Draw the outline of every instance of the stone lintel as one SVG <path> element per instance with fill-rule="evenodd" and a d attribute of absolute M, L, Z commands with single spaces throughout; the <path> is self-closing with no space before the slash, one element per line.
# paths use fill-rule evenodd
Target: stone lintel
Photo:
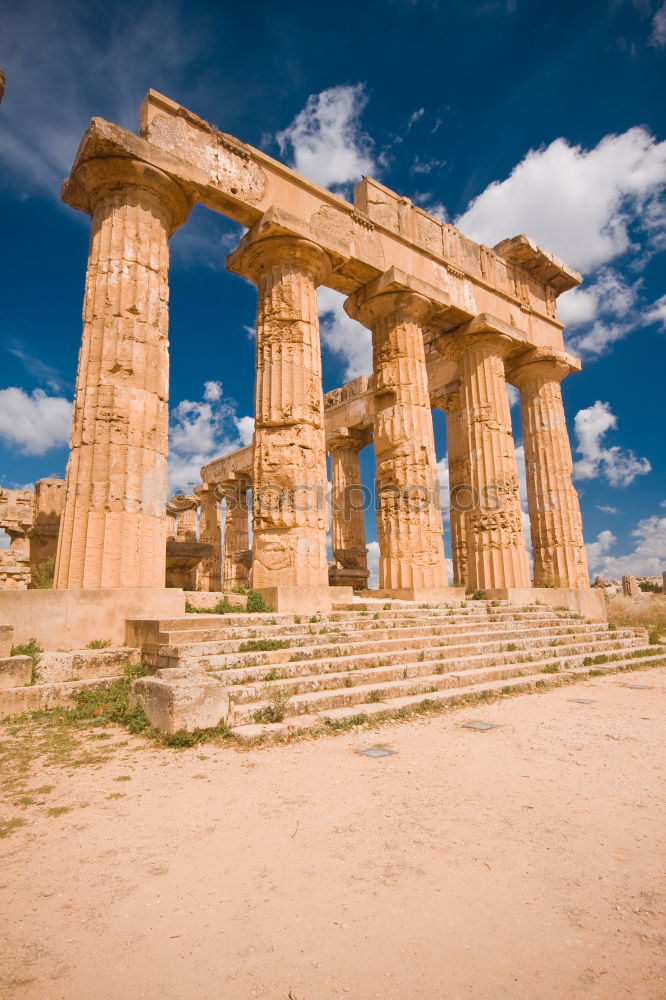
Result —
<path fill-rule="evenodd" d="M 253 445 L 249 444 L 228 454 L 213 460 L 200 469 L 203 485 L 212 485 L 230 480 L 246 480 L 251 483 L 253 464 Z"/>
<path fill-rule="evenodd" d="M 457 379 L 430 392 L 431 407 L 446 411 L 459 408 L 460 402 L 460 381 Z"/>
<path fill-rule="evenodd" d="M 539 282 L 552 288 L 557 295 L 575 287 L 583 281 L 580 273 L 569 267 L 557 257 L 539 246 L 523 233 L 514 237 L 506 239 L 495 245 L 494 251 L 507 260 L 519 266 Z"/>
<path fill-rule="evenodd" d="M 326 447 L 328 452 L 339 449 L 351 449 L 359 451 L 366 446 L 372 441 L 372 432 L 368 429 L 361 429 L 346 427 L 336 428 L 326 435 Z"/>

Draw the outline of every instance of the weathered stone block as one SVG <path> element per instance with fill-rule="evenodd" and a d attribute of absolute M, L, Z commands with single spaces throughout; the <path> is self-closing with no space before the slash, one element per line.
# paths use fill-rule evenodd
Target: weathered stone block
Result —
<path fill-rule="evenodd" d="M 46 652 L 41 655 L 39 663 L 39 683 L 53 683 L 84 679 L 119 676 L 130 666 L 137 666 L 141 661 L 140 649 L 128 647 L 118 647 L 106 649 L 88 649 L 65 652 Z"/>
<path fill-rule="evenodd" d="M 10 656 L 13 642 L 14 629 L 12 625 L 6 624 L 0 624 L 0 657 L 6 657 Z"/>
<path fill-rule="evenodd" d="M 130 701 L 132 707 L 138 704 L 143 708 L 151 724 L 163 732 L 171 734 L 181 730 L 193 731 L 198 728 L 208 728 L 215 727 L 228 716 L 230 708 L 228 690 L 223 684 L 203 674 L 190 674 L 186 677 L 166 680 L 152 676 L 138 679 L 132 686 Z"/>
<path fill-rule="evenodd" d="M 0 688 L 4 689 L 18 687 L 30 684 L 32 670 L 32 658 L 29 656 L 7 656 L 0 658 Z"/>

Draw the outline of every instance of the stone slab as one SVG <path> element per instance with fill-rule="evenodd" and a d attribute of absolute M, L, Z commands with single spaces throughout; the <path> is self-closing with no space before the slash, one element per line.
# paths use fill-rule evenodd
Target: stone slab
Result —
<path fill-rule="evenodd" d="M 489 599 L 495 599 L 505 601 L 514 606 L 540 604 L 556 607 L 564 607 L 594 621 L 607 621 L 607 614 L 604 596 L 602 591 L 598 589 L 586 589 L 580 590 L 564 588 L 499 588 L 484 590 L 484 596 Z"/>
<path fill-rule="evenodd" d="M 217 591 L 184 591 L 185 599 L 189 604 L 198 609 L 203 610 L 212 610 L 220 601 L 225 600 L 230 604 L 236 606 L 241 610 L 245 610 L 247 603 L 247 595 Z"/>
<path fill-rule="evenodd" d="M 109 687 L 118 677 L 108 677 L 107 678 L 50 684 L 27 685 L 8 689 L 0 690 L 0 719 L 28 712 L 48 710 L 57 707 L 72 708 L 74 695 L 82 690 L 89 690 Z"/>
<path fill-rule="evenodd" d="M 183 590 L 162 588 L 133 588 L 129 589 L 105 589 L 0 591 L 0 620 L 14 624 L 14 644 L 28 643 L 34 637 L 43 650 L 80 650 L 96 639 L 109 639 L 115 647 L 125 643 L 125 621 L 130 618 L 145 617 L 166 618 L 184 614 L 185 601 Z"/>
<path fill-rule="evenodd" d="M 371 599 L 378 599 L 397 600 L 415 602 L 436 602 L 465 601 L 465 590 L 461 587 L 443 587 L 441 588 L 387 588 L 376 590 L 369 590 L 362 595 Z"/>
<path fill-rule="evenodd" d="M 339 601 L 344 599 L 337 594 L 340 589 L 348 592 L 349 588 L 331 588 L 327 586 L 301 587 L 295 586 L 280 586 L 257 589 L 266 602 L 274 611 L 299 613 L 304 612 L 326 612 L 331 610 L 333 600 Z"/>
<path fill-rule="evenodd" d="M 0 624 L 0 657 L 9 657 L 11 653 L 11 649 L 14 643 L 13 634 L 14 636 L 14 630 L 12 625 L 6 624 Z"/>
<path fill-rule="evenodd" d="M 32 666 L 32 658 L 29 656 L 7 656 L 5 657 L 0 657 L 0 689 L 6 689 L 27 685 L 31 682 Z"/>
<path fill-rule="evenodd" d="M 117 647 L 105 649 L 86 649 L 67 652 L 45 652 L 39 658 L 39 683 L 54 683 L 119 675 L 129 666 L 137 666 L 141 661 L 140 649 L 128 647 Z"/>

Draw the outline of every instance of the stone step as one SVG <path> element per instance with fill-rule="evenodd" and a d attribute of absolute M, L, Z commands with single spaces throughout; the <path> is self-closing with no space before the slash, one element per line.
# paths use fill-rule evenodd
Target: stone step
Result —
<path fill-rule="evenodd" d="M 174 618 L 144 620 L 141 624 L 159 626 L 160 631 L 196 630 L 214 625 L 218 627 L 259 627 L 270 625 L 311 624 L 362 620 L 368 617 L 399 620 L 414 616 L 431 620 L 435 617 L 457 617 L 462 618 L 488 616 L 504 616 L 516 618 L 532 614 L 542 616 L 556 616 L 563 614 L 573 618 L 580 617 L 564 609 L 557 609 L 535 604 L 520 609 L 506 604 L 478 601 L 470 607 L 450 606 L 445 605 L 435 608 L 422 608 L 415 604 L 390 610 L 375 606 L 362 607 L 358 609 L 356 605 L 343 611 L 333 611 L 310 616 L 281 613 L 233 613 L 221 615 L 205 614 L 190 614 Z"/>
<path fill-rule="evenodd" d="M 317 669 L 321 664 L 305 661 L 278 665 L 268 663 L 249 670 L 231 669 L 219 673 L 209 671 L 209 675 L 229 686 L 237 704 L 260 699 L 267 689 L 289 688 L 297 693 L 367 684 L 375 684 L 438 673 L 502 666 L 508 664 L 524 666 L 529 672 L 548 664 L 570 662 L 582 663 L 586 659 L 619 654 L 625 655 L 644 646 L 628 640 L 623 643 L 604 642 L 582 643 L 561 647 L 556 651 L 548 647 L 539 648 L 530 654 L 529 660 L 516 655 L 515 651 L 495 652 L 487 651 L 459 656 L 456 651 L 450 657 L 430 655 L 418 660 L 408 657 L 390 662 L 364 663 L 360 667 L 357 658 L 323 661 L 323 669 Z M 159 670 L 155 676 L 163 679 L 187 677 L 191 671 L 188 667 L 175 670 Z"/>
<path fill-rule="evenodd" d="M 368 644 L 374 649 L 382 648 L 385 642 L 391 650 L 397 642 L 427 645 L 437 640 L 436 645 L 481 641 L 487 638 L 498 641 L 503 638 L 524 643 L 535 637 L 551 637 L 599 633 L 610 634 L 603 623 L 557 621 L 544 623 L 524 622 L 519 629 L 514 623 L 479 626 L 457 625 L 411 626 L 372 630 L 358 629 L 338 633 L 326 630 L 310 633 L 293 633 L 287 636 L 249 637 L 194 643 L 148 645 L 144 647 L 145 662 L 154 668 L 174 667 L 197 661 L 203 657 L 223 657 L 216 662 L 224 664 L 224 656 L 241 655 L 241 645 L 254 642 L 259 643 L 266 639 L 276 639 L 285 645 L 271 652 L 276 663 L 290 658 L 290 651 L 328 645 L 334 650 L 334 655 L 340 655 L 340 648 L 347 645 L 360 649 L 362 644 Z M 626 629 L 611 634 L 620 635 L 634 635 L 633 631 Z M 264 662 L 266 658 L 261 656 L 256 662 Z M 247 650 L 257 653 L 262 650 Z"/>
<path fill-rule="evenodd" d="M 550 652 L 564 645 L 580 647 L 604 643 L 609 647 L 620 644 L 636 645 L 642 641 L 629 631 L 618 634 L 600 630 L 550 635 L 543 629 L 541 634 L 531 635 L 527 641 L 507 641 L 508 635 L 494 637 L 486 632 L 468 636 L 451 635 L 438 642 L 433 642 L 431 638 L 389 641 L 381 643 L 343 643 L 316 647 L 288 647 L 276 650 L 238 652 L 215 654 L 195 654 L 177 657 L 166 657 L 167 667 L 158 666 L 157 670 L 188 669 L 225 672 L 233 669 L 250 670 L 265 664 L 277 668 L 289 663 L 305 663 L 313 673 L 341 670 L 340 664 L 353 663 L 355 667 L 384 665 L 407 662 L 421 652 L 424 658 L 449 659 L 455 657 L 469 657 L 481 652 L 496 655 L 503 652 L 518 653 L 522 650 L 526 658 L 542 650 Z"/>
<path fill-rule="evenodd" d="M 302 640 L 311 637 L 314 643 L 318 636 L 342 636 L 351 638 L 361 633 L 372 632 L 372 639 L 381 639 L 390 634 L 408 637 L 411 631 L 414 635 L 441 634 L 456 629 L 473 631 L 505 628 L 515 631 L 517 624 L 516 619 L 502 619 L 489 622 L 487 618 L 461 622 L 444 620 L 433 624 L 431 619 L 423 618 L 407 622 L 389 623 L 382 621 L 354 622 L 331 626 L 327 624 L 310 625 L 307 630 L 298 625 L 284 626 L 270 626 L 258 629 L 227 629 L 214 627 L 197 630 L 179 630 L 159 632 L 157 643 L 148 643 L 147 648 L 154 650 L 156 646 L 180 647 L 185 648 L 204 643 L 214 643 L 227 644 L 229 651 L 238 647 L 233 644 L 253 639 L 270 638 Z M 567 627 L 571 628 L 594 627 L 595 623 L 584 623 L 573 620 L 542 618 L 522 618 L 520 624 L 532 627 Z"/>
<path fill-rule="evenodd" d="M 514 660 L 509 663 L 479 666 L 471 663 L 447 665 L 446 672 L 434 672 L 432 660 L 429 665 L 431 672 L 410 675 L 394 680 L 385 680 L 375 676 L 367 683 L 354 683 L 350 686 L 344 686 L 344 679 L 357 681 L 351 673 L 330 676 L 335 686 L 323 686 L 321 677 L 301 678 L 295 685 L 288 680 L 274 681 L 264 686 L 262 699 L 255 700 L 257 689 L 252 685 L 227 689 L 228 697 L 233 706 L 233 717 L 235 724 L 247 724 L 255 720 L 255 713 L 263 713 L 270 705 L 267 694 L 287 693 L 295 687 L 302 689 L 291 696 L 286 705 L 286 716 L 319 713 L 330 709 L 390 700 L 409 695 L 426 693 L 466 683 L 474 683 L 474 679 L 489 680 L 535 673 L 534 664 L 522 664 Z M 663 655 L 662 650 L 637 647 L 628 657 L 628 649 L 618 649 L 603 654 L 607 662 L 648 659 L 656 655 Z M 573 654 L 556 659 L 552 656 L 544 660 L 540 672 L 549 667 L 560 667 L 548 672 L 559 673 L 569 667 L 582 667 L 585 657 L 580 654 Z M 418 671 L 418 664 L 411 664 L 412 668 Z"/>
<path fill-rule="evenodd" d="M 326 711 L 325 715 L 313 713 L 290 717 L 279 723 L 257 723 L 251 722 L 232 726 L 232 733 L 241 740 L 254 740 L 266 735 L 285 735 L 292 731 L 304 732 L 328 725 L 332 731 L 347 724 L 360 723 L 407 709 L 416 709 L 427 702 L 444 706 L 464 703 L 465 698 L 478 699 L 481 703 L 484 695 L 508 694 L 515 690 L 545 690 L 550 686 L 559 684 L 563 678 L 587 677 L 591 668 L 574 668 L 563 673 L 517 675 L 512 678 L 502 678 L 473 684 L 463 683 L 470 678 L 464 677 L 461 687 L 440 689 L 434 692 L 396 697 L 386 702 L 372 702 L 332 708 Z M 593 669 L 603 672 L 621 669 L 638 669 L 642 667 L 665 666 L 666 660 L 662 650 L 660 656 L 647 657 L 643 660 L 636 658 L 615 661 L 611 664 L 601 665 Z"/>

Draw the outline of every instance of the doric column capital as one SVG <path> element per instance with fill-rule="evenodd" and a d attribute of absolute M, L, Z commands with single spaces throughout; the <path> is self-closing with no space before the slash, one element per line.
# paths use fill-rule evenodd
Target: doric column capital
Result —
<path fill-rule="evenodd" d="M 256 238 L 251 231 L 243 238 L 238 248 L 226 258 L 227 269 L 258 284 L 263 273 L 274 267 L 285 266 L 296 267 L 311 278 L 315 286 L 322 284 L 330 273 L 332 266 L 330 258 L 326 252 L 314 242 L 294 236 L 282 235 Z"/>
<path fill-rule="evenodd" d="M 461 405 L 460 392 L 460 384 L 459 380 L 455 380 L 441 387 L 430 394 L 431 407 L 450 412 L 459 410 Z"/>
<path fill-rule="evenodd" d="M 194 495 L 176 494 L 167 501 L 167 511 L 177 516 L 182 513 L 199 507 L 200 501 L 198 497 Z"/>
<path fill-rule="evenodd" d="M 329 452 L 348 449 L 356 451 L 359 451 L 371 442 L 372 438 L 372 434 L 371 430 L 351 428 L 338 428 L 326 436 L 326 447 Z"/>
<path fill-rule="evenodd" d="M 519 388 L 529 382 L 542 379 L 560 382 L 564 377 L 581 370 L 581 363 L 578 359 L 563 352 L 556 351 L 550 348 L 539 347 L 529 350 L 512 360 L 512 364 L 507 371 L 507 380 Z"/>
<path fill-rule="evenodd" d="M 70 175 L 62 185 L 61 196 L 63 201 L 73 207 L 92 215 L 97 205 L 102 199 L 126 192 L 130 195 L 133 188 L 137 193 L 137 197 L 147 198 L 153 201 L 165 218 L 169 236 L 186 221 L 194 200 L 178 183 L 160 170 L 140 160 L 121 157 L 98 157 L 76 163 Z"/>
<path fill-rule="evenodd" d="M 482 313 L 452 331 L 443 334 L 434 342 L 434 346 L 447 357 L 456 362 L 470 350 L 482 347 L 505 358 L 524 348 L 524 342 L 512 326 L 488 313 Z"/>
<path fill-rule="evenodd" d="M 377 320 L 389 315 L 425 324 L 436 323 L 437 319 L 448 311 L 450 302 L 449 296 L 444 291 L 392 267 L 388 270 L 350 296 L 344 303 L 344 307 L 349 316 L 371 328 Z"/>

